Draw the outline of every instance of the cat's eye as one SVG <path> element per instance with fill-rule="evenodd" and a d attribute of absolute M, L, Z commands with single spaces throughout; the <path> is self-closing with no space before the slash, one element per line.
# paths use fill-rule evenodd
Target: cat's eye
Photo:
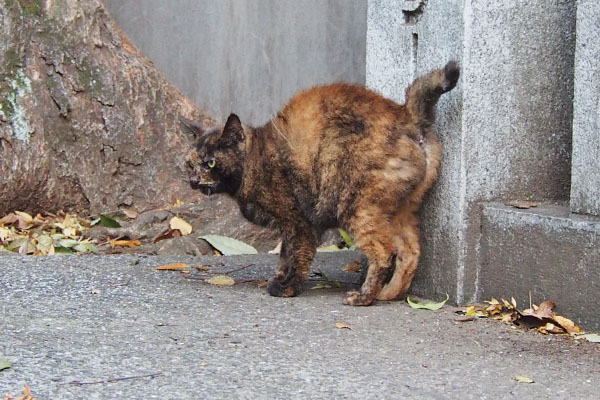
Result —
<path fill-rule="evenodd" d="M 216 164 L 216 161 L 214 159 L 207 161 L 207 166 L 210 168 L 214 168 Z"/>

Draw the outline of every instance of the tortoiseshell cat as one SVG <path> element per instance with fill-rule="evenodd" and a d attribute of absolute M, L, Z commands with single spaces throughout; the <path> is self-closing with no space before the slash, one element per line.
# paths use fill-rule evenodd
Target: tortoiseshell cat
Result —
<path fill-rule="evenodd" d="M 274 296 L 296 296 L 308 274 L 320 236 L 327 229 L 339 226 L 349 231 L 370 264 L 361 290 L 348 292 L 342 302 L 349 305 L 370 305 L 375 299 L 390 300 L 405 294 L 411 284 L 420 254 L 418 216 L 423 197 L 437 176 L 441 153 L 434 126 L 435 106 L 440 96 L 455 87 L 459 77 L 459 68 L 456 62 L 449 62 L 446 66 L 419 78 L 406 90 L 406 102 L 403 106 L 361 86 L 341 83 L 315 87 L 297 94 L 269 123 L 257 128 L 243 125 L 235 114 L 231 114 L 223 128 L 204 132 L 197 127 L 198 145 L 189 162 L 191 184 L 207 193 L 226 192 L 237 201 L 244 216 L 254 223 L 279 229 L 283 238 L 278 271 L 268 282 L 268 292 Z"/>

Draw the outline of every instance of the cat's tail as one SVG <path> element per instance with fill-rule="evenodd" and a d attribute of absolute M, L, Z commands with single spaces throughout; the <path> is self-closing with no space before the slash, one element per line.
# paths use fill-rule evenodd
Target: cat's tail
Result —
<path fill-rule="evenodd" d="M 443 69 L 438 69 L 416 79 L 406 90 L 406 105 L 408 112 L 414 116 L 416 120 L 423 121 L 423 119 L 429 123 L 433 123 L 435 116 L 435 107 L 441 95 L 453 89 L 456 85 L 460 75 L 460 68 L 457 62 L 450 60 Z"/>

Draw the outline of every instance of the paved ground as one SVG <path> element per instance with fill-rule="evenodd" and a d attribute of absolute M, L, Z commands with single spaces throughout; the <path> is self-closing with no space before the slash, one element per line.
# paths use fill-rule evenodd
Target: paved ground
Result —
<path fill-rule="evenodd" d="M 533 333 L 522 333 L 496 321 L 455 322 L 451 306 L 437 312 L 412 310 L 403 302 L 382 302 L 373 307 L 355 308 L 341 305 L 343 288 L 308 290 L 318 282 L 310 281 L 303 295 L 290 299 L 271 298 L 252 281 L 229 287 L 216 287 L 203 282 L 199 270 L 186 275 L 177 272 L 157 271 L 152 267 L 173 261 L 212 264 L 211 271 L 226 271 L 254 264 L 230 275 L 239 280 L 267 279 L 277 260 L 272 256 L 216 258 L 113 256 L 18 257 L 0 256 L 0 357 L 12 361 L 13 367 L 0 371 L 0 396 L 21 394 L 23 385 L 28 384 L 37 399 L 361 399 L 512 399 L 597 399 L 600 373 L 600 346 L 563 337 L 548 337 Z M 339 270 L 350 254 L 319 255 L 315 267 L 336 279 L 352 282 L 356 278 Z M 536 383 L 516 383 L 514 375 L 530 376 Z M 335 328 L 336 321 L 347 323 L 353 330 Z"/>

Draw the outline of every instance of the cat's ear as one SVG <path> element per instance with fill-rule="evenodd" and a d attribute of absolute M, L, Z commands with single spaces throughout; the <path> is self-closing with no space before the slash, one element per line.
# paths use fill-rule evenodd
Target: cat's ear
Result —
<path fill-rule="evenodd" d="M 191 120 L 188 119 L 182 116 L 179 117 L 180 122 L 186 129 L 188 131 L 197 139 L 203 135 L 206 132 L 204 128 L 200 125 Z"/>
<path fill-rule="evenodd" d="M 239 118 L 236 114 L 231 113 L 228 118 L 223 129 L 222 138 L 227 140 L 228 142 L 235 143 L 243 141 L 245 137 L 244 130 L 241 122 Z"/>

